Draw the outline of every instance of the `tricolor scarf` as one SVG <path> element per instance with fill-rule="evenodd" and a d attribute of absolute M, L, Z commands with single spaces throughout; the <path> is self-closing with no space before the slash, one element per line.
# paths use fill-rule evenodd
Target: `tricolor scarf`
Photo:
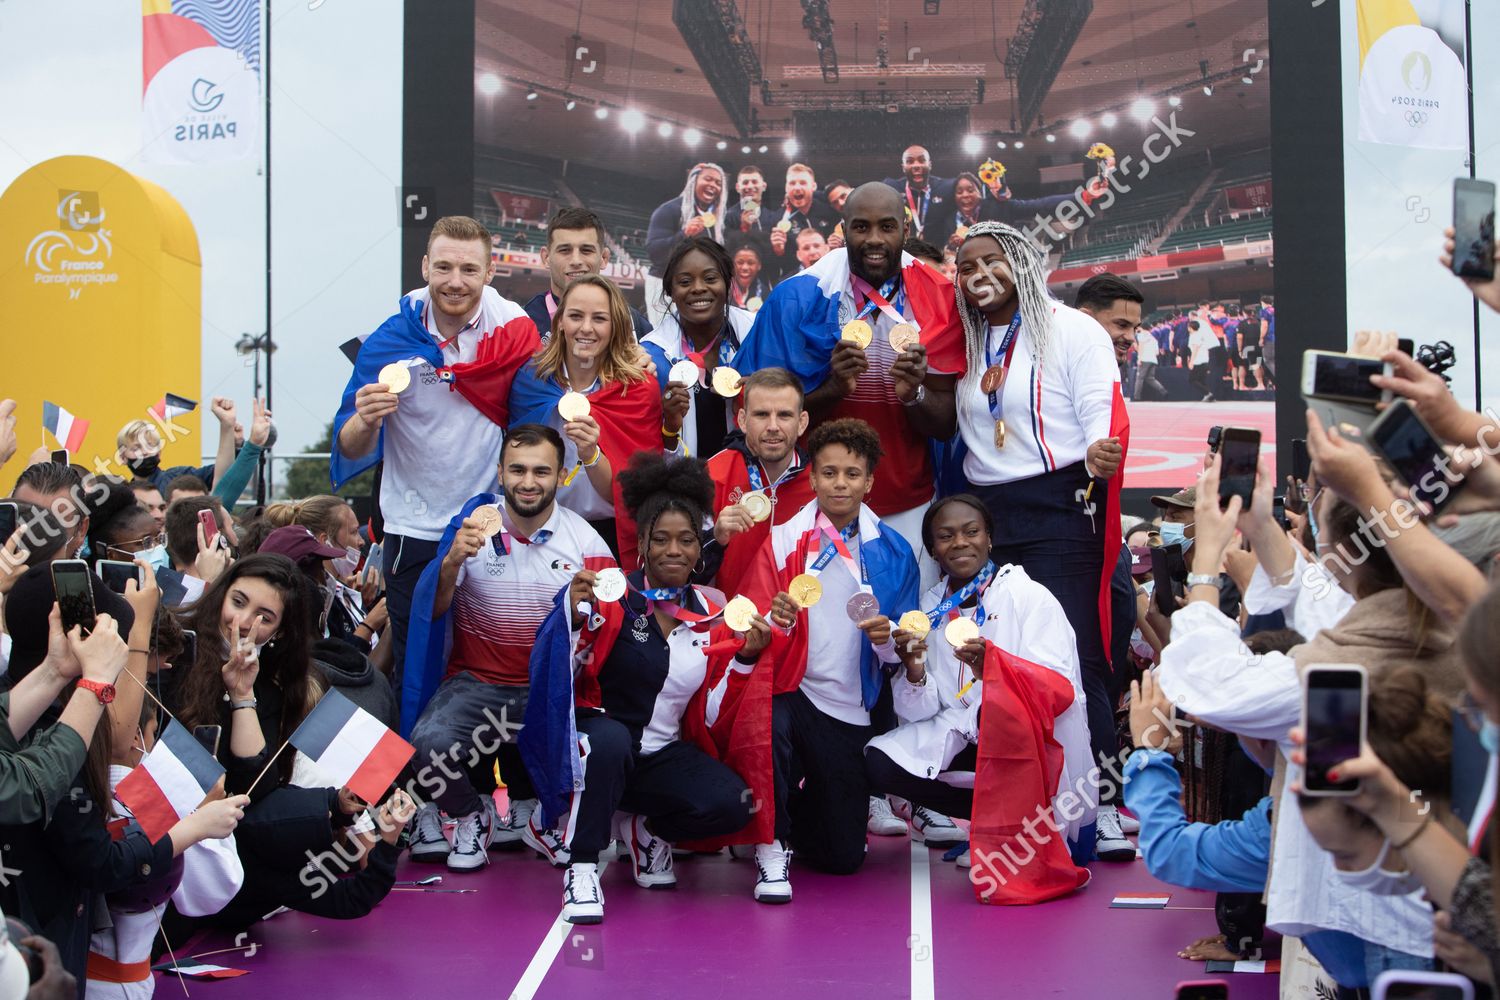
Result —
<path fill-rule="evenodd" d="M 884 524 L 863 504 L 859 514 L 860 557 L 881 613 L 894 621 L 902 614 L 919 607 L 918 568 L 910 547 L 903 537 Z M 809 557 L 816 558 L 826 544 L 823 534 L 815 529 L 818 507 L 816 499 L 805 506 L 788 522 L 774 528 L 748 569 L 741 592 L 767 611 L 775 594 L 785 592 L 793 578 L 806 572 Z M 774 692 L 780 694 L 798 689 L 807 670 L 809 611 L 803 608 L 789 633 L 774 628 L 771 645 L 762 656 L 763 662 L 769 658 L 774 668 Z M 874 707 L 884 681 L 881 665 L 867 637 L 862 636 L 860 669 L 862 702 L 867 710 Z"/>
<path fill-rule="evenodd" d="M 626 511 L 620 492 L 619 473 L 627 467 L 630 458 L 638 451 L 660 453 L 662 449 L 662 413 L 661 394 L 655 381 L 648 376 L 640 381 L 625 383 L 607 383 L 587 395 L 591 406 L 590 414 L 600 427 L 599 447 L 610 463 L 613 473 L 611 498 L 614 509 L 621 566 L 633 567 L 639 564 L 635 523 Z M 517 375 L 511 389 L 510 404 L 516 423 L 549 423 L 565 390 L 555 378 L 540 379 L 534 363 L 528 363 Z M 587 475 L 586 470 L 580 470 L 577 475 Z"/>
<path fill-rule="evenodd" d="M 813 498 L 806 456 L 799 451 L 792 474 L 775 487 L 762 475 L 764 490 L 772 500 L 772 516 L 731 539 L 724 548 L 719 570 L 715 579 L 716 585 L 730 596 L 741 593 L 746 574 L 768 538 L 773 525 L 784 523 L 801 511 Z M 708 460 L 707 470 L 715 485 L 714 515 L 735 504 L 747 493 L 756 489 L 748 474 L 748 466 L 757 461 L 749 452 L 742 432 L 735 431 L 726 439 L 725 448 Z"/>
<path fill-rule="evenodd" d="M 1090 872 L 1073 864 L 1064 837 L 1039 817 L 1054 807 L 1065 752 L 1053 734 L 1055 719 L 1072 704 L 1075 694 L 1068 677 L 1012 654 L 987 641 L 970 840 L 975 892 L 979 902 L 1000 905 L 1034 904 L 1065 895 L 1087 884 Z M 1061 817 L 1054 817 L 1057 828 L 1065 829 L 1068 823 Z M 1028 833 L 1024 824 L 1029 820 L 1035 833 Z"/>
<path fill-rule="evenodd" d="M 575 651 L 569 603 L 564 590 L 542 627 L 532 653 L 530 688 L 524 723 L 518 740 L 521 756 L 538 795 L 542 823 L 552 825 L 568 811 L 570 798 L 583 789 L 584 771 L 576 725 L 575 708 L 598 709 L 601 705 L 600 671 L 605 667 L 628 614 L 621 602 L 600 603 L 578 637 L 576 651 L 581 664 L 575 672 Z M 689 702 L 681 721 L 683 738 L 735 770 L 748 785 L 755 803 L 775 803 L 771 750 L 771 672 L 764 658 L 748 673 L 733 671 L 714 726 L 707 726 L 707 693 L 730 671 L 732 659 L 744 642 L 720 621 L 711 626 L 711 643 L 705 650 L 709 663 L 703 685 Z M 774 807 L 755 809 L 749 824 L 735 834 L 715 840 L 682 845 L 711 851 L 728 844 L 758 844 L 774 840 Z"/>
<path fill-rule="evenodd" d="M 343 425 L 355 414 L 355 395 L 362 386 L 377 382 L 381 370 L 386 364 L 422 358 L 434 367 L 440 378 L 498 426 L 506 426 L 511 385 L 520 368 L 541 346 L 536 326 L 520 306 L 486 287 L 481 298 L 480 328 L 491 331 L 482 336 L 474 361 L 445 366 L 440 348 L 423 320 L 430 293 L 424 287 L 402 297 L 397 312 L 362 342 L 334 421 L 330 465 L 331 480 L 335 490 L 354 476 L 376 464 L 383 457 L 383 427 L 374 450 L 355 460 L 344 456 L 336 445 Z"/>

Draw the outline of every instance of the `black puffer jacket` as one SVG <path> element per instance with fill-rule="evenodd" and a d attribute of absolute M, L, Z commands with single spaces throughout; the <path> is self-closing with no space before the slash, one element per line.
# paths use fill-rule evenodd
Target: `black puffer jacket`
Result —
<path fill-rule="evenodd" d="M 387 678 L 373 667 L 368 658 L 348 643 L 338 639 L 321 639 L 314 644 L 314 661 L 328 685 L 337 689 L 358 706 L 389 727 L 395 728 L 398 722 L 398 703 Z"/>

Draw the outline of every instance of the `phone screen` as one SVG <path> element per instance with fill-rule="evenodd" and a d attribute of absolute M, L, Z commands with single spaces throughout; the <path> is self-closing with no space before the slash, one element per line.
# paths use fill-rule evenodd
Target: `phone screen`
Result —
<path fill-rule="evenodd" d="M 16 530 L 18 519 L 18 506 L 12 502 L 0 502 L 0 545 L 4 544 Z"/>
<path fill-rule="evenodd" d="M 1153 580 L 1154 584 L 1153 595 L 1158 611 L 1165 616 L 1171 616 L 1177 609 L 1177 599 L 1185 594 L 1186 566 L 1180 545 L 1174 544 L 1155 547 L 1151 551 Z"/>
<path fill-rule="evenodd" d="M 1228 1000 L 1228 984 L 1223 982 L 1203 982 L 1199 983 L 1187 983 L 1179 984 L 1175 995 L 1177 1000 Z"/>
<path fill-rule="evenodd" d="M 1221 508 L 1226 506 L 1232 497 L 1241 496 L 1243 509 L 1249 509 L 1255 484 L 1261 438 L 1259 430 L 1229 427 L 1224 430 L 1219 453 L 1221 457 L 1219 495 Z"/>
<path fill-rule="evenodd" d="M 95 611 L 92 586 L 86 564 L 80 560 L 60 560 L 52 564 L 52 574 L 56 598 L 60 611 L 64 632 L 70 631 L 74 626 L 81 626 L 85 635 L 91 632 L 95 624 Z"/>
<path fill-rule="evenodd" d="M 1387 1000 L 1465 1000 L 1465 993 L 1461 986 L 1411 982 L 1394 982 L 1388 984 L 1384 995 Z"/>
<path fill-rule="evenodd" d="M 1454 187 L 1454 213 L 1455 251 L 1453 257 L 1453 271 L 1457 276 L 1488 280 L 1494 276 L 1495 230 L 1495 189 L 1493 184 L 1457 178 Z"/>
<path fill-rule="evenodd" d="M 1358 756 L 1363 732 L 1364 694 L 1364 673 L 1354 670 L 1311 668 L 1305 676 L 1306 717 L 1304 721 L 1306 741 L 1306 762 L 1303 779 L 1304 788 L 1310 791 L 1353 793 L 1358 787 L 1358 779 L 1331 782 L 1325 777 L 1329 768 Z"/>
<path fill-rule="evenodd" d="M 211 755 L 216 757 L 221 736 L 222 728 L 218 725 L 196 726 L 193 730 L 193 736 Z"/>
<path fill-rule="evenodd" d="M 1462 484 L 1462 478 L 1452 482 L 1446 479 L 1441 469 L 1445 455 L 1440 443 L 1425 425 L 1413 407 L 1406 400 L 1399 400 L 1388 408 L 1367 431 L 1371 443 L 1410 488 L 1413 499 L 1425 502 L 1436 512 L 1444 506 Z"/>
<path fill-rule="evenodd" d="M 102 560 L 96 564 L 97 572 L 108 588 L 116 593 L 125 594 L 127 582 L 134 580 L 140 582 L 140 568 L 132 562 L 128 562 L 112 560 Z"/>
<path fill-rule="evenodd" d="M 197 638 L 196 631 L 189 629 L 183 629 L 184 643 L 183 652 L 173 660 L 179 661 L 183 667 L 190 667 L 196 662 Z M 178 664 L 174 662 L 174 666 Z"/>
<path fill-rule="evenodd" d="M 1297 483 L 1304 483 L 1310 478 L 1311 472 L 1310 456 L 1307 447 L 1306 439 L 1291 439 L 1291 458 L 1292 474 Z"/>
<path fill-rule="evenodd" d="M 1276 496 L 1273 500 L 1273 520 L 1285 531 L 1289 526 L 1285 512 L 1285 498 L 1282 496 Z"/>
<path fill-rule="evenodd" d="M 1335 397 L 1374 402 L 1381 401 L 1383 391 L 1370 382 L 1370 376 L 1384 374 L 1384 363 L 1378 359 L 1339 354 L 1320 353 L 1312 356 L 1315 368 L 1311 395 L 1323 397 Z"/>

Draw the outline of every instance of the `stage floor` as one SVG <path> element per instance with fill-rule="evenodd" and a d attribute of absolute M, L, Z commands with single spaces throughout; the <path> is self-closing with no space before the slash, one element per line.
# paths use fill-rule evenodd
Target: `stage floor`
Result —
<path fill-rule="evenodd" d="M 474 888 L 472 895 L 395 891 L 363 920 L 340 922 L 287 912 L 254 927 L 237 942 L 215 934 L 184 943 L 178 959 L 239 944 L 244 950 L 203 959 L 248 971 L 243 977 L 187 987 L 215 999 L 317 996 L 322 1000 L 446 996 L 541 998 L 773 997 L 779 1000 L 830 1000 L 834 998 L 1117 997 L 1123 1000 L 1167 1000 L 1180 980 L 1224 978 L 1234 1000 L 1269 1000 L 1277 994 L 1276 974 L 1204 975 L 1203 965 L 1175 957 L 1182 945 L 1215 932 L 1212 894 L 1162 887 L 1141 863 L 1093 865 L 1093 883 L 1068 898 L 1033 907 L 987 907 L 976 903 L 965 871 L 941 860 L 941 853 L 903 838 L 871 837 L 864 870 L 850 877 L 823 876 L 792 865 L 795 901 L 786 906 L 757 905 L 751 897 L 754 864 L 725 856 L 677 858 L 678 888 L 652 892 L 635 887 L 625 861 L 610 862 L 603 876 L 607 921 L 595 927 L 574 927 L 559 920 L 562 875 L 528 852 L 494 852 L 488 869 L 467 876 L 402 861 L 399 880 L 444 874 L 443 888 Z M 1159 891 L 1172 894 L 1167 910 L 1110 909 L 1115 894 Z M 159 997 L 173 997 L 181 988 L 168 977 L 158 983 Z"/>
<path fill-rule="evenodd" d="M 1130 446 L 1126 464 L 1124 488 L 1181 489 L 1193 483 L 1207 448 L 1207 436 L 1210 428 L 1217 425 L 1252 428 L 1262 432 L 1262 452 L 1274 459 L 1276 449 L 1275 432 L 1275 403 L 1270 401 L 1240 402 L 1226 400 L 1211 403 L 1195 402 L 1126 402 L 1131 425 Z"/>

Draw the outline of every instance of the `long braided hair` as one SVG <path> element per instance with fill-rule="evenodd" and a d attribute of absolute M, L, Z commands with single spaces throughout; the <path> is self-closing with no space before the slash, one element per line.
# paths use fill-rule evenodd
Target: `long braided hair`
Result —
<path fill-rule="evenodd" d="M 712 170 L 720 174 L 721 181 L 721 189 L 716 203 L 711 208 L 715 216 L 715 224 L 709 231 L 713 238 L 722 244 L 724 237 L 724 226 L 728 187 L 726 174 L 722 167 L 712 162 L 702 162 L 695 165 L 689 172 L 680 197 L 680 216 L 679 227 L 686 226 L 689 221 L 702 213 L 696 202 L 696 186 L 699 176 L 706 170 Z"/>
<path fill-rule="evenodd" d="M 965 246 L 975 239 L 988 238 L 996 241 L 1010 265 L 1022 321 L 1022 331 L 1035 365 L 1040 368 L 1046 357 L 1053 327 L 1053 299 L 1046 285 L 1046 259 L 1036 244 L 1017 229 L 999 222 L 983 221 L 970 227 L 963 242 Z M 968 303 L 964 294 L 964 279 L 955 280 L 955 296 L 964 331 L 968 365 L 965 380 L 978 381 L 987 366 L 985 355 L 988 323 L 981 309 Z"/>

